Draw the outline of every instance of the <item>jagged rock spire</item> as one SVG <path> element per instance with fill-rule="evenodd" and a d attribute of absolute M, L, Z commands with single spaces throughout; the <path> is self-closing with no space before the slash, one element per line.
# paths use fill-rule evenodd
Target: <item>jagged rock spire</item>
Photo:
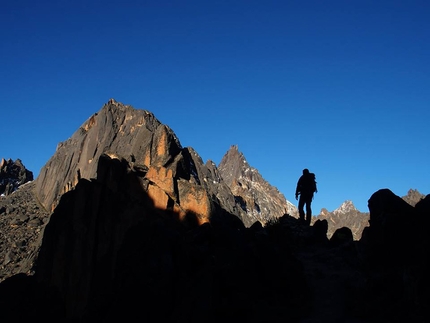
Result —
<path fill-rule="evenodd" d="M 48 209 L 53 209 L 62 194 L 74 188 L 80 178 L 90 179 L 97 177 L 97 168 L 98 160 L 103 153 L 112 157 L 123 158 L 130 162 L 147 167 L 154 165 L 164 166 L 171 161 L 172 156 L 177 155 L 182 149 L 179 141 L 176 136 L 168 126 L 162 124 L 151 112 L 144 110 L 139 110 L 111 99 L 103 106 L 99 112 L 93 115 L 67 140 L 59 144 L 55 153 L 42 169 L 36 181 L 39 201 Z"/>
<path fill-rule="evenodd" d="M 272 219 L 281 217 L 286 214 L 297 216 L 297 209 L 293 204 L 286 200 L 283 194 L 275 187 L 269 184 L 254 167 L 250 166 L 244 156 L 239 150 L 237 145 L 232 145 L 223 157 L 218 167 L 219 172 L 226 183 L 230 188 L 236 199 L 246 213 L 246 217 L 244 217 L 244 223 L 248 226 L 257 221 L 261 222 L 263 225 Z"/>
<path fill-rule="evenodd" d="M 16 159 L 14 162 L 12 159 L 5 160 L 3 157 L 0 161 L 0 195 L 7 195 L 13 192 L 21 185 L 33 180 L 33 173 L 26 168 L 20 159 Z"/>

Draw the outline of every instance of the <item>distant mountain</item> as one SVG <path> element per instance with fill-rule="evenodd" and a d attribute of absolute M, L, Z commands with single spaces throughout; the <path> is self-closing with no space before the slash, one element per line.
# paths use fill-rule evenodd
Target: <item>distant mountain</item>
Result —
<path fill-rule="evenodd" d="M 324 208 L 321 210 L 320 214 L 312 219 L 312 223 L 318 220 L 327 220 L 328 224 L 328 230 L 327 232 L 329 239 L 337 229 L 344 227 L 351 229 L 354 240 L 359 240 L 364 229 L 369 226 L 370 212 L 362 212 L 356 209 L 352 201 L 345 201 L 335 210 L 331 212 Z M 415 206 L 420 201 L 425 198 L 425 195 L 411 188 L 402 199 L 410 205 Z"/>
<path fill-rule="evenodd" d="M 0 195 L 8 195 L 17 190 L 19 186 L 33 180 L 33 173 L 25 168 L 25 167 L 20 159 L 13 161 L 11 159 L 5 160 L 3 157 L 0 161 Z"/>
<path fill-rule="evenodd" d="M 418 190 L 414 189 L 409 189 L 409 192 L 408 190 L 407 195 L 403 196 L 402 199 L 412 206 L 414 206 L 423 199 L 425 198 L 425 195 L 419 192 Z"/>
<path fill-rule="evenodd" d="M 354 240 L 359 240 L 365 227 L 369 226 L 369 213 L 363 213 L 356 209 L 352 201 L 345 201 L 335 211 L 330 212 L 326 209 L 322 209 L 319 215 L 315 217 L 313 217 L 312 222 L 313 223 L 318 220 L 327 220 L 328 224 L 328 230 L 327 232 L 329 239 L 337 229 L 344 227 L 348 227 L 352 232 Z"/>
<path fill-rule="evenodd" d="M 278 189 L 267 182 L 256 169 L 248 164 L 243 153 L 239 152 L 237 145 L 233 145 L 223 157 L 218 167 L 219 172 L 227 185 L 231 190 L 237 202 L 246 214 L 242 219 L 246 226 L 250 226 L 258 220 L 264 225 L 269 221 L 281 217 L 285 214 L 289 214 L 298 217 L 298 210 L 292 203 L 286 200 L 284 196 Z"/>

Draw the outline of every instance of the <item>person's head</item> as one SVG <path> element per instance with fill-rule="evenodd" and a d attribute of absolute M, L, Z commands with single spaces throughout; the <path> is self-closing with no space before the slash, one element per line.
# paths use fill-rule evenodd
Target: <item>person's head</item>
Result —
<path fill-rule="evenodd" d="M 303 170 L 303 175 L 305 175 L 309 174 L 309 170 L 306 168 L 304 169 Z"/>

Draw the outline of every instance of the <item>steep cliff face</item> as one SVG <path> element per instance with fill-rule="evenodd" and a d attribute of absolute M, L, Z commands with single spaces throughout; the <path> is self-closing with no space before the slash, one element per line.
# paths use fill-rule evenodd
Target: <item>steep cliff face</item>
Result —
<path fill-rule="evenodd" d="M 39 200 L 47 210 L 54 210 L 61 196 L 75 187 L 80 179 L 92 179 L 101 175 L 96 173 L 100 156 L 105 155 L 127 162 L 133 170 L 141 175 L 141 185 L 158 208 L 175 211 L 184 216 L 188 212 L 195 213 L 201 223 L 207 222 L 216 207 L 221 207 L 235 214 L 240 218 L 242 214 L 235 204 L 234 199 L 230 191 L 220 180 L 212 164 L 204 165 L 199 155 L 191 148 L 183 148 L 173 131 L 167 126 L 163 124 L 151 113 L 145 110 L 137 110 L 130 106 L 119 103 L 112 99 L 97 113 L 90 117 L 67 141 L 60 143 L 54 155 L 41 170 L 39 176 L 36 180 L 36 190 Z"/>
<path fill-rule="evenodd" d="M 161 124 L 150 112 L 143 110 L 137 110 L 130 106 L 124 105 L 112 99 L 99 111 L 92 116 L 67 140 L 59 144 L 55 153 L 41 170 L 36 182 L 39 200 L 49 210 L 53 210 L 62 194 L 73 189 L 81 178 L 90 179 L 96 177 L 97 166 L 99 157 L 103 154 L 118 156 L 146 169 L 153 165 L 166 165 L 171 157 L 179 154 L 182 148 L 177 139 L 169 128 Z"/>
<path fill-rule="evenodd" d="M 270 220 L 279 218 L 286 214 L 297 216 L 298 212 L 296 207 L 290 202 L 286 200 L 283 194 L 279 192 L 277 188 L 271 185 L 262 177 L 258 170 L 250 166 L 242 153 L 240 153 L 237 146 L 233 144 L 223 157 L 218 167 L 220 174 L 226 183 L 230 188 L 237 202 L 245 213 L 242 220 L 247 227 L 258 221 L 264 225 Z"/>

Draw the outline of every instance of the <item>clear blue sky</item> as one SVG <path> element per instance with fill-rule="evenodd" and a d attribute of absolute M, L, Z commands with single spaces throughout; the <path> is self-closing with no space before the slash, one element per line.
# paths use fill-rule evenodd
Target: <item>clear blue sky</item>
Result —
<path fill-rule="evenodd" d="M 255 167 L 268 182 L 275 186 L 293 203 L 296 181 L 305 167 L 316 173 L 319 189 L 313 204 L 314 214 L 324 207 L 331 211 L 351 199 L 359 210 L 367 211 L 367 199 L 379 188 L 388 188 L 401 197 L 411 188 L 430 194 L 430 18 L 430 1 L 270 1 L 90 1 L 2 1 L 0 11 L 0 122 L 1 128 L 0 157 L 19 159 L 36 175 L 53 154 L 58 143 L 69 138 L 77 128 L 111 98 L 126 104 L 153 112 L 158 119 L 172 128 L 183 145 L 193 147 L 205 161 L 211 158 L 217 165 L 231 145 L 237 145 L 251 166 Z"/>

